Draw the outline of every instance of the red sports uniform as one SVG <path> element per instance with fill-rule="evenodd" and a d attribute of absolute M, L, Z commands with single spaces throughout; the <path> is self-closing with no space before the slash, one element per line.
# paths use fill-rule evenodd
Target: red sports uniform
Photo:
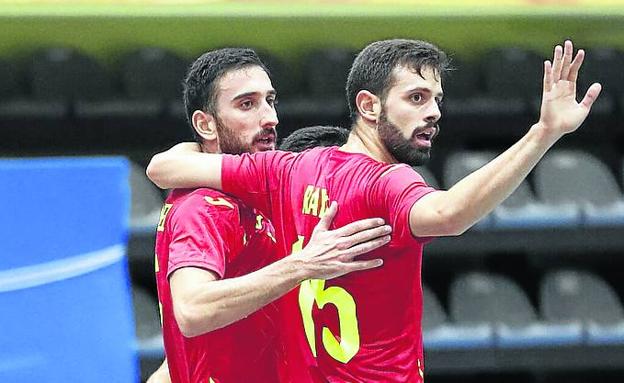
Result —
<path fill-rule="evenodd" d="M 156 246 L 156 277 L 163 324 L 163 334 L 170 375 L 173 383 L 206 383 L 212 381 L 218 383 L 247 382 L 274 382 L 278 380 L 277 369 L 277 354 L 278 350 L 276 320 L 276 305 L 272 303 L 245 318 L 220 329 L 188 339 L 182 335 L 174 317 L 169 278 L 173 272 L 183 267 L 197 267 L 214 272 L 221 278 L 230 278 L 244 275 L 259 269 L 274 261 L 278 251 L 274 238 L 274 230 L 270 223 L 261 213 L 242 204 L 238 200 L 214 190 L 202 188 L 193 190 L 176 190 L 171 193 L 164 205 L 157 231 Z"/>
<path fill-rule="evenodd" d="M 423 246 L 429 239 L 412 237 L 409 226 L 409 213 L 412 206 L 419 198 L 433 191 L 418 174 L 407 165 L 391 165 L 376 161 L 365 155 L 346 153 L 334 147 L 313 149 L 299 154 L 275 151 L 237 156 L 225 155 L 222 164 L 222 182 L 224 191 L 265 212 L 273 222 L 284 253 L 299 249 L 307 242 L 316 223 L 332 201 L 338 201 L 338 213 L 333 223 L 333 227 L 340 227 L 356 220 L 373 217 L 383 217 L 393 228 L 392 239 L 389 244 L 366 255 L 367 258 L 382 258 L 385 265 L 376 269 L 354 273 L 328 281 L 316 280 L 304 282 L 296 293 L 286 296 L 292 306 L 298 306 L 301 315 L 288 318 L 281 325 L 281 332 L 286 338 L 285 364 L 293 382 L 309 380 L 306 374 L 323 377 L 328 382 L 422 382 L 424 369 L 421 325 L 422 309 L 421 262 Z"/>

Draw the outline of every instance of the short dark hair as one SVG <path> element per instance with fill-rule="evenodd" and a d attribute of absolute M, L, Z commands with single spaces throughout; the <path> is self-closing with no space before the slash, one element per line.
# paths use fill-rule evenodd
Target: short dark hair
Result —
<path fill-rule="evenodd" d="M 356 57 L 349 72 L 346 88 L 346 96 L 350 111 L 351 122 L 356 123 L 358 112 L 356 104 L 356 96 L 360 90 L 367 90 L 384 100 L 388 91 L 393 85 L 392 71 L 398 66 L 405 66 L 421 74 L 422 67 L 430 67 L 442 76 L 449 68 L 449 62 L 445 53 L 434 45 L 428 42 L 417 40 L 394 39 L 374 42 L 365 47 Z"/>
<path fill-rule="evenodd" d="M 183 97 L 186 113 L 187 120 L 197 141 L 201 144 L 202 140 L 195 130 L 192 123 L 192 115 L 197 110 L 201 110 L 216 115 L 216 110 L 217 84 L 219 79 L 228 72 L 251 66 L 257 66 L 261 68 L 270 76 L 268 69 L 258 56 L 254 50 L 247 48 L 223 48 L 204 53 L 192 63 L 183 82 Z"/>
<path fill-rule="evenodd" d="M 340 146 L 346 143 L 350 132 L 346 129 L 332 126 L 312 126 L 296 130 L 283 140 L 279 148 L 281 150 L 295 152 L 300 152 L 315 147 Z"/>

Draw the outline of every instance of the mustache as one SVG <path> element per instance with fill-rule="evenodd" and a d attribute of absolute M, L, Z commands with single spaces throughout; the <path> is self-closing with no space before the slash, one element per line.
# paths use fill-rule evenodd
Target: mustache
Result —
<path fill-rule="evenodd" d="M 414 139 L 416 135 L 420 134 L 421 133 L 425 130 L 430 128 L 434 128 L 436 132 L 432 135 L 431 140 L 432 140 L 437 137 L 440 131 L 440 125 L 436 122 L 430 122 L 421 128 L 415 128 L 411 136 L 411 139 Z"/>
<path fill-rule="evenodd" d="M 254 142 L 261 139 L 266 136 L 268 135 L 272 135 L 276 138 L 274 139 L 277 140 L 277 133 L 275 128 L 263 128 L 261 131 L 254 135 L 253 140 Z"/>

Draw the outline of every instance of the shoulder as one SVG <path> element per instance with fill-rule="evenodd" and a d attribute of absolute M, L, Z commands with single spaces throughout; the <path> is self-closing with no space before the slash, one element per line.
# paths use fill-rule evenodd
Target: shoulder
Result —
<path fill-rule="evenodd" d="M 202 215 L 206 215 L 215 218 L 221 216 L 229 218 L 233 215 L 238 216 L 242 203 L 236 198 L 222 192 L 213 189 L 205 188 L 174 190 L 171 195 L 167 200 L 171 205 L 172 213 L 180 216 L 193 215 L 197 214 Z"/>

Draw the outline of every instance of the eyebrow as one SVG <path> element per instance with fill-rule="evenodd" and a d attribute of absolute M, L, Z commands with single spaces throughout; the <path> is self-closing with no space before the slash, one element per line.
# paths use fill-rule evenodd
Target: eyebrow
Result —
<path fill-rule="evenodd" d="M 232 101 L 234 101 L 242 99 L 248 97 L 254 96 L 259 94 L 262 92 L 247 92 L 238 95 L 233 98 Z M 269 96 L 270 95 L 274 96 L 277 94 L 276 90 L 272 89 L 267 92 Z"/>
<path fill-rule="evenodd" d="M 431 89 L 424 87 L 415 87 L 417 88 L 412 88 L 408 89 L 405 93 L 412 93 L 416 91 L 417 91 L 425 92 L 430 94 L 434 93 L 431 91 Z M 435 97 L 441 99 L 444 97 L 444 93 L 442 92 L 435 94 Z"/>

